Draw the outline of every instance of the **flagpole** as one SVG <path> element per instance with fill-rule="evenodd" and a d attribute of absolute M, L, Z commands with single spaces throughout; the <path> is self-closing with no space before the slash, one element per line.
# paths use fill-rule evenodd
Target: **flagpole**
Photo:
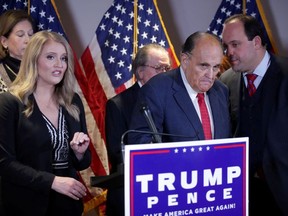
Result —
<path fill-rule="evenodd" d="M 28 9 L 28 15 L 30 15 L 30 0 L 28 0 L 28 6 L 27 11 Z"/>
<path fill-rule="evenodd" d="M 137 32 L 138 30 L 138 0 L 134 0 L 134 31 L 133 38 L 134 36 L 133 49 L 133 58 L 134 58 L 137 52 L 138 44 Z"/>
<path fill-rule="evenodd" d="M 245 16 L 246 13 L 246 0 L 243 0 L 242 3 L 242 11 Z"/>
<path fill-rule="evenodd" d="M 260 0 L 256 0 L 257 8 L 258 6 L 259 13 L 261 17 L 265 28 L 269 39 L 273 50 L 276 55 L 278 53 L 278 49 L 277 49 L 275 41 L 272 35 L 272 33 L 267 20 L 261 3 Z"/>

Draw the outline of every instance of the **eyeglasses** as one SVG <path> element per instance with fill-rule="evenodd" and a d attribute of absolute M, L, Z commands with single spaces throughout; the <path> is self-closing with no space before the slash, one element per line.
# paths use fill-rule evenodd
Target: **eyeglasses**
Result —
<path fill-rule="evenodd" d="M 142 65 L 148 67 L 155 69 L 157 72 L 161 72 L 159 71 L 164 72 L 168 71 L 172 68 L 170 67 L 172 66 L 166 65 L 152 66 L 150 65 Z"/>

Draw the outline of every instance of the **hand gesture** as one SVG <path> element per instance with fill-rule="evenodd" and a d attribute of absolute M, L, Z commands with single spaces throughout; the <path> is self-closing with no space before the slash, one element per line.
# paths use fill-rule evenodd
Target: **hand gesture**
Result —
<path fill-rule="evenodd" d="M 70 145 L 73 150 L 75 154 L 79 161 L 80 160 L 81 160 L 83 156 L 89 145 L 90 140 L 87 134 L 86 134 L 82 132 L 76 132 L 74 135 L 73 139 L 71 140 Z"/>

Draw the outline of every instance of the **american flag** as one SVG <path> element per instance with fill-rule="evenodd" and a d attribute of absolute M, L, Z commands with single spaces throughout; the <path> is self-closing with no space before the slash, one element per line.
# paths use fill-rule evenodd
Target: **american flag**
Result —
<path fill-rule="evenodd" d="M 103 164 L 107 164 L 108 160 L 106 155 L 103 154 L 104 149 L 106 153 L 105 122 L 105 108 L 107 100 L 131 86 L 134 81 L 131 70 L 132 59 L 137 49 L 148 43 L 156 43 L 160 44 L 167 49 L 170 55 L 172 63 L 172 67 L 177 67 L 179 62 L 175 54 L 174 49 L 170 41 L 157 6 L 156 0 L 115 0 L 103 16 L 102 20 L 99 24 L 91 41 L 81 56 L 80 63 L 85 76 L 89 81 L 82 91 L 89 91 L 89 97 L 86 97 L 89 109 L 89 111 L 86 116 L 87 122 L 95 126 L 90 128 L 96 143 L 103 146 L 97 149 L 97 153 Z M 109 167 L 105 166 L 106 173 L 109 174 Z"/>
<path fill-rule="evenodd" d="M 221 36 L 223 28 L 223 24 L 226 19 L 231 16 L 235 14 L 239 14 L 244 12 L 246 14 L 255 17 L 265 31 L 264 32 L 265 41 L 267 44 L 267 50 L 269 50 L 272 52 L 276 53 L 276 48 L 274 40 L 272 36 L 270 28 L 265 15 L 264 12 L 263 8 L 260 1 L 258 0 L 246 0 L 245 9 L 243 4 L 243 0 L 222 0 L 222 1 L 212 21 L 209 26 L 208 31 L 220 37 L 221 39 Z"/>
<path fill-rule="evenodd" d="M 112 5 L 104 15 L 96 30 L 95 34 L 90 43 L 82 55 L 81 60 L 86 76 L 97 81 L 97 86 L 90 82 L 98 91 L 100 90 L 104 100 L 113 96 L 129 87 L 133 84 L 131 69 L 132 58 L 135 53 L 134 45 L 139 48 L 148 43 L 157 43 L 163 46 L 169 51 L 172 61 L 172 66 L 175 67 L 179 65 L 174 49 L 169 39 L 161 17 L 155 0 L 115 0 Z M 135 5 L 137 10 L 133 10 Z"/>

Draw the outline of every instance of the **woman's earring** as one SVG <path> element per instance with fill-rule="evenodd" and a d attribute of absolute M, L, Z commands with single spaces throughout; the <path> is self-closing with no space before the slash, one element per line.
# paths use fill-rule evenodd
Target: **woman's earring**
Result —
<path fill-rule="evenodd" d="M 9 52 L 8 47 L 4 47 L 4 51 L 7 55 Z"/>

